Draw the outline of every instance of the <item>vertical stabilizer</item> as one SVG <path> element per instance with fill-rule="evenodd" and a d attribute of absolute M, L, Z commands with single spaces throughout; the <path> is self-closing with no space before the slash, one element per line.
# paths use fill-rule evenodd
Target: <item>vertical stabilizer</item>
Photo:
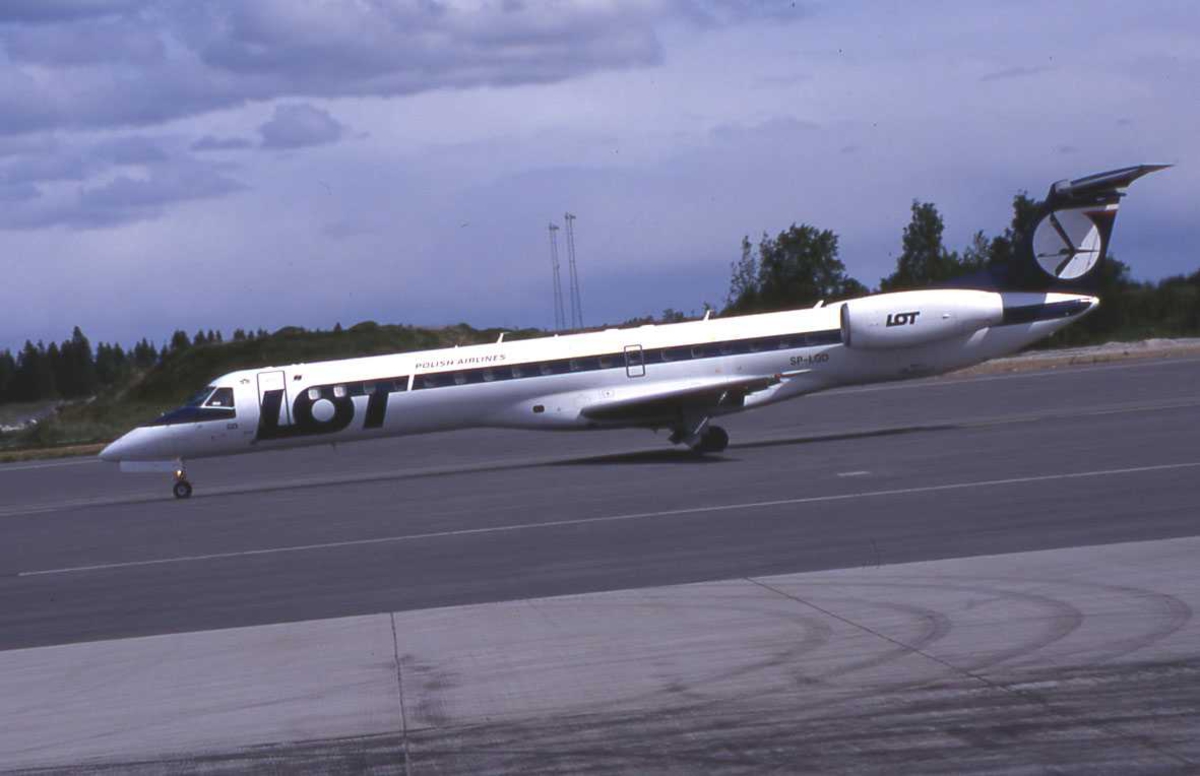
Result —
<path fill-rule="evenodd" d="M 1086 286 L 1106 256 L 1118 208 L 1129 184 L 1147 174 L 1166 168 L 1171 165 L 1139 165 L 1054 183 L 1037 211 L 1034 228 L 1021 238 L 1005 279 L 1007 287 L 1022 290 L 1064 290 Z"/>

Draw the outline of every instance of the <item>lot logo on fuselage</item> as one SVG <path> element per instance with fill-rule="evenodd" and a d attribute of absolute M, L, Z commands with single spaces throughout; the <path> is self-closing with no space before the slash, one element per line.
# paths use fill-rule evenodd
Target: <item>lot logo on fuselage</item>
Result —
<path fill-rule="evenodd" d="M 909 311 L 911 312 L 892 313 L 887 316 L 886 323 L 886 327 L 892 327 L 906 325 L 911 325 L 915 324 L 920 311 Z"/>
<path fill-rule="evenodd" d="M 348 428 L 355 415 L 355 406 L 352 398 L 345 390 L 344 386 L 322 385 L 303 390 L 296 396 L 291 409 L 291 425 L 280 425 L 281 406 L 285 399 L 283 390 L 264 390 L 261 400 L 259 422 L 255 440 L 279 439 L 333 433 Z M 363 427 L 367 429 L 382 427 L 385 418 L 388 399 L 388 390 L 379 388 L 368 395 L 365 417 Z"/>

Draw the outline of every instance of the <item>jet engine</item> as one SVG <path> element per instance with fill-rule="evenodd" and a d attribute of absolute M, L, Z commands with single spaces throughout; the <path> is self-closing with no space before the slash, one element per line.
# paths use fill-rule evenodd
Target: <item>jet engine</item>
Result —
<path fill-rule="evenodd" d="M 1003 317 L 1003 303 L 1000 294 L 984 291 L 952 289 L 889 293 L 848 301 L 841 306 L 840 316 L 842 340 L 847 347 L 858 349 L 888 349 L 918 346 L 999 324 Z"/>

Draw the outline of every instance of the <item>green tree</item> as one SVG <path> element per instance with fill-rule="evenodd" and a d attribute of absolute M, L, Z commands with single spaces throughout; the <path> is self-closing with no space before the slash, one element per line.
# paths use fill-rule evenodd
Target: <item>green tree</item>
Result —
<path fill-rule="evenodd" d="M 176 330 L 172 335 L 169 344 L 169 349 L 165 345 L 163 356 L 167 352 L 178 352 L 187 349 L 191 344 L 187 334 L 182 330 Z"/>
<path fill-rule="evenodd" d="M 124 378 L 128 373 L 130 358 L 119 344 L 109 345 L 105 343 L 97 344 L 95 360 L 96 379 L 99 386 L 107 387 L 113 385 Z"/>
<path fill-rule="evenodd" d="M 897 259 L 896 269 L 891 275 L 881 280 L 880 291 L 896 291 L 922 288 L 948 280 L 962 274 L 963 268 L 956 253 L 947 251 L 942 242 L 944 223 L 934 204 L 914 200 L 911 207 L 911 219 L 903 233 L 901 254 Z"/>
<path fill-rule="evenodd" d="M 992 239 L 989 245 L 988 266 L 1007 266 L 1013 259 L 1017 248 L 1036 226 L 1036 217 L 1040 202 L 1028 196 L 1027 192 L 1022 191 L 1015 195 L 1013 201 L 1013 214 L 1011 222 L 1003 234 Z"/>
<path fill-rule="evenodd" d="M 674 310 L 675 309 L 669 307 L 664 309 L 658 321 L 665 324 L 684 322 L 687 318 L 683 312 Z"/>
<path fill-rule="evenodd" d="M 838 255 L 838 239 L 835 233 L 805 224 L 794 224 L 774 238 L 764 234 L 757 247 L 757 258 L 750 249 L 748 238 L 743 239 L 741 260 L 733 264 L 728 312 L 740 313 L 775 311 L 810 306 L 820 300 L 831 301 L 867 293 L 866 287 L 848 275 Z"/>
<path fill-rule="evenodd" d="M 66 376 L 63 364 L 64 359 L 57 343 L 51 342 L 43 351 L 44 368 L 52 375 L 51 388 L 39 394 L 39 398 L 46 398 L 61 395 L 62 389 L 62 381 Z"/>
<path fill-rule="evenodd" d="M 91 395 L 95 392 L 97 385 L 96 369 L 92 348 L 88 339 L 77 325 L 73 330 L 71 339 L 63 342 L 57 353 L 55 366 L 56 382 L 59 393 L 65 398 L 73 398 Z"/>
<path fill-rule="evenodd" d="M 12 391 L 13 399 L 17 401 L 35 401 L 53 397 L 55 393 L 54 370 L 44 345 L 40 341 L 36 346 L 27 340 L 18 358 L 17 372 L 14 376 Z"/>
<path fill-rule="evenodd" d="M 993 240 L 989 240 L 983 231 L 979 230 L 973 235 L 971 243 L 963 251 L 960 258 L 960 265 L 964 273 L 978 271 L 987 267 L 991 260 Z"/>
<path fill-rule="evenodd" d="M 17 365 L 16 361 L 9 350 L 0 351 L 0 403 L 12 400 L 11 392 L 17 369 Z"/>
<path fill-rule="evenodd" d="M 133 350 L 133 365 L 140 369 L 146 369 L 154 365 L 158 360 L 158 354 L 154 346 L 150 343 L 148 339 L 144 338 L 136 344 Z"/>
<path fill-rule="evenodd" d="M 726 310 L 747 311 L 755 309 L 757 305 L 758 289 L 758 262 L 754 254 L 754 250 L 748 236 L 744 236 L 741 245 L 741 258 L 737 261 L 731 263 L 731 277 L 730 288 L 726 301 Z"/>

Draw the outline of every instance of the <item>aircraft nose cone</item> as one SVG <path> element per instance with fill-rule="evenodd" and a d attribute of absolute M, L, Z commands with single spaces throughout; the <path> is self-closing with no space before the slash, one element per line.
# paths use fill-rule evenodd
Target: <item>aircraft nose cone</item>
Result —
<path fill-rule="evenodd" d="M 125 439 L 125 435 L 109 444 L 101 450 L 98 456 L 102 461 L 111 462 L 119 462 L 127 445 Z"/>

